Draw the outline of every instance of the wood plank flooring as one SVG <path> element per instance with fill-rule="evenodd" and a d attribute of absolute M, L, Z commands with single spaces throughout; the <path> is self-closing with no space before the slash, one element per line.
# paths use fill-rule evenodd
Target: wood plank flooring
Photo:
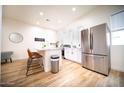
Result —
<path fill-rule="evenodd" d="M 3 86 L 23 87 L 120 87 L 124 87 L 124 73 L 122 72 L 114 71 L 112 70 L 109 76 L 105 76 L 91 71 L 81 67 L 82 66 L 78 64 L 68 60 L 63 59 L 63 64 L 61 69 L 59 72 L 59 73 L 54 74 L 50 72 L 43 72 L 38 66 L 40 65 L 36 63 L 33 64 L 34 67 L 32 67 L 29 73 L 30 74 L 32 74 L 28 76 L 24 75 L 26 74 L 26 61 L 22 61 L 10 63 L 2 64 L 2 74 L 1 76 L 2 80 L 1 84 L 7 84 Z"/>

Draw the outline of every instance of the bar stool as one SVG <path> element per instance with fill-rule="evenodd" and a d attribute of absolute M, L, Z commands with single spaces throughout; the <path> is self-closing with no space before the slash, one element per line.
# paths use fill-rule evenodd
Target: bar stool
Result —
<path fill-rule="evenodd" d="M 27 70 L 26 75 L 28 75 L 28 72 L 31 65 L 33 61 L 33 60 L 37 60 L 37 59 L 41 58 L 42 60 L 41 66 L 44 71 L 43 58 L 43 56 L 36 52 L 31 52 L 28 48 L 27 53 L 28 51 L 28 57 L 27 66 Z"/>

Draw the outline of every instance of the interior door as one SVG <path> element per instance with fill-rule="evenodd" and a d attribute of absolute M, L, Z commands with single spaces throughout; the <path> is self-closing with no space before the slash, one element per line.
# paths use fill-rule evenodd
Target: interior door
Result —
<path fill-rule="evenodd" d="M 90 31 L 87 29 L 83 30 L 81 32 L 81 44 L 82 52 L 85 53 L 91 53 L 90 44 L 91 43 L 90 40 Z"/>
<path fill-rule="evenodd" d="M 92 44 L 91 42 L 92 53 L 95 54 L 100 54 L 107 55 L 108 50 L 107 46 L 107 42 L 106 38 L 107 40 L 106 35 L 106 24 L 100 24 L 102 25 L 98 25 L 91 28 L 90 29 L 92 35 L 91 36 L 92 39 L 91 40 Z"/>

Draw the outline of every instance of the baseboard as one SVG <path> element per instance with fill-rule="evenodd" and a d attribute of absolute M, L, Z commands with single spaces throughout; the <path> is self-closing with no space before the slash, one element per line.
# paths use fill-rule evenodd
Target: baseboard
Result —
<path fill-rule="evenodd" d="M 124 72 L 116 69 L 111 69 L 111 72 L 117 72 L 124 73 Z"/>
<path fill-rule="evenodd" d="M 27 58 L 23 59 L 16 59 L 12 61 L 14 62 L 18 62 L 23 61 L 27 61 Z"/>

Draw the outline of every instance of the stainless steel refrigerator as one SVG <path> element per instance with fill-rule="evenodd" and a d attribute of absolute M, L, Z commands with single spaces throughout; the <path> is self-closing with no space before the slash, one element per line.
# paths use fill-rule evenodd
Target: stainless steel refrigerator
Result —
<path fill-rule="evenodd" d="M 82 63 L 83 67 L 84 67 L 91 70 L 98 72 L 105 75 L 108 75 L 110 70 L 110 40 L 111 42 L 110 35 L 110 31 L 106 23 L 105 23 L 103 24 L 102 24 L 92 27 L 88 29 L 85 29 L 81 31 L 81 40 L 82 56 Z"/>

